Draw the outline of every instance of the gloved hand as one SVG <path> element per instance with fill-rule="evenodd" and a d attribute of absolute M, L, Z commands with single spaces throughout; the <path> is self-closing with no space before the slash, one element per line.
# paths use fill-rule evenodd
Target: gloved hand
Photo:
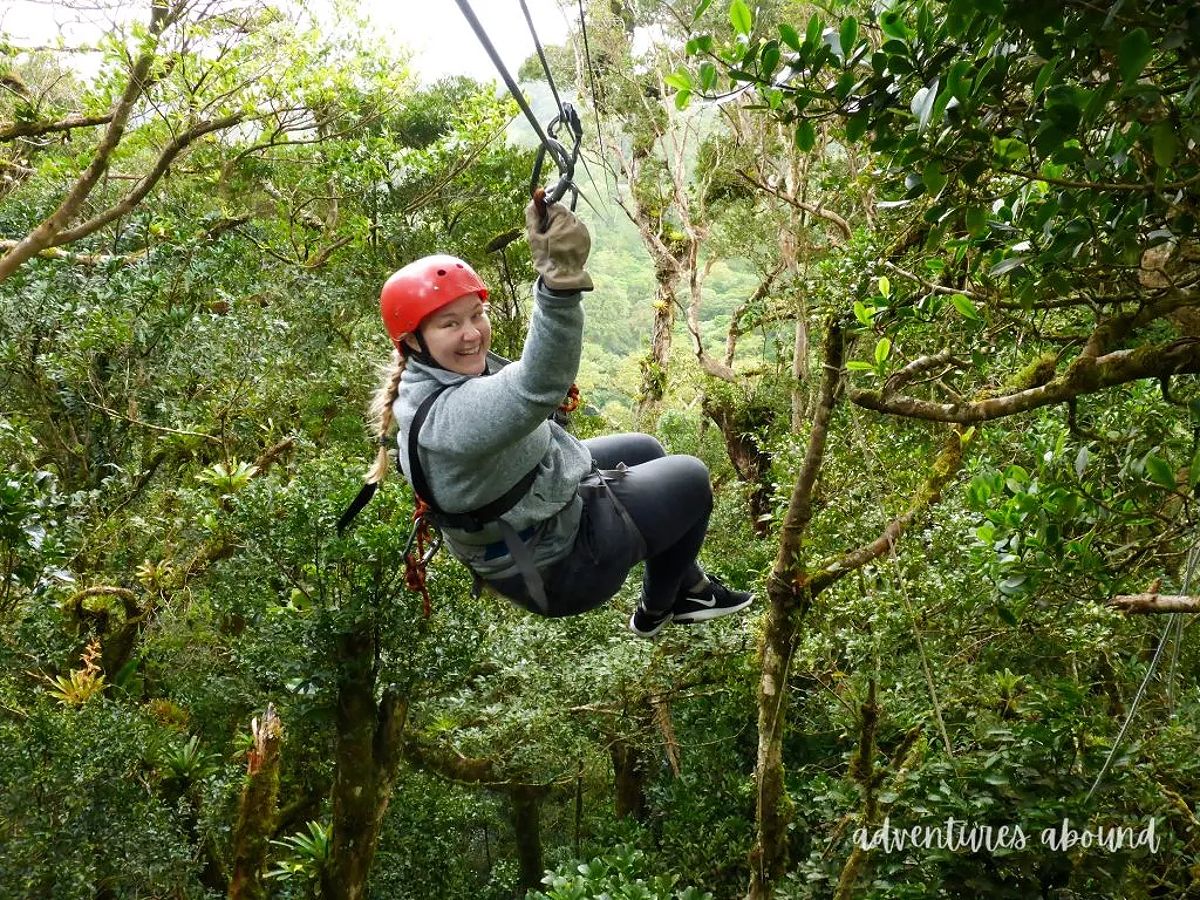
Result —
<path fill-rule="evenodd" d="M 594 286 L 585 266 L 590 251 L 591 239 L 586 226 L 564 205 L 558 202 L 547 205 L 548 225 L 545 231 L 541 231 L 540 216 L 535 204 L 532 200 L 526 209 L 527 236 L 535 269 L 541 274 L 544 286 L 557 291 L 591 291 Z"/>

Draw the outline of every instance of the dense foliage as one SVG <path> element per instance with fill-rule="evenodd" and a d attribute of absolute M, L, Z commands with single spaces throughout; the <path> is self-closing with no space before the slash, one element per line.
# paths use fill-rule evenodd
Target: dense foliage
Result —
<path fill-rule="evenodd" d="M 468 573 L 443 555 L 430 569 L 431 613 L 402 584 L 412 493 L 392 478 L 343 539 L 333 531 L 374 451 L 363 416 L 387 350 L 374 299 L 388 272 L 435 249 L 468 257 L 491 283 L 496 350 L 519 354 L 533 274 L 518 230 L 532 153 L 510 125 L 516 106 L 488 86 L 457 78 L 423 86 L 358 23 L 330 35 L 283 9 L 236 3 L 156 5 L 105 40 L 99 73 L 82 76 L 61 53 L 0 44 L 0 815 L 0 897 L 735 897 L 865 897 L 1183 896 L 1197 889 L 1197 648 L 1180 615 L 1134 616 L 1108 601 L 1142 593 L 1142 609 L 1197 593 L 1196 487 L 1200 482 L 1200 256 L 1195 239 L 1200 173 L 1200 15 L 1187 4 L 1145 2 L 645 3 L 588 3 L 588 32 L 550 50 L 555 78 L 573 82 L 590 129 L 584 212 L 595 236 L 578 435 L 639 427 L 710 465 L 719 496 L 702 562 L 761 597 L 751 614 L 638 642 L 624 631 L 636 579 L 606 608 L 576 619 L 543 621 L 472 590 Z M 947 822 L 1022 828 L 1022 847 L 873 846 L 858 837 L 888 826 L 943 828 Z M 1155 825 L 1154 847 L 1053 849 L 1043 836 L 1069 820 L 1076 831 Z"/>

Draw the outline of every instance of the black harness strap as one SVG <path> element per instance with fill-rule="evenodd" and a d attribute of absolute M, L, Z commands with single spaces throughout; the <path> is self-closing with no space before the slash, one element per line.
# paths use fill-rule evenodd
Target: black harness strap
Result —
<path fill-rule="evenodd" d="M 409 431 L 408 448 L 414 493 L 429 506 L 435 525 L 469 531 L 479 531 L 484 525 L 497 520 L 515 506 L 529 492 L 541 465 L 536 465 L 503 495 L 475 510 L 464 513 L 449 513 L 440 508 L 436 503 L 420 462 L 417 447 L 419 432 L 433 404 L 449 385 L 434 390 L 419 406 Z M 378 487 L 377 483 L 368 483 L 363 486 L 350 505 L 339 518 L 336 527 L 339 536 L 376 494 Z M 403 477 L 405 473 L 397 453 L 397 467 Z"/>
<path fill-rule="evenodd" d="M 432 392 L 420 405 L 410 426 L 408 438 L 408 458 L 414 492 L 426 503 L 433 514 L 435 523 L 440 527 L 447 527 L 468 531 L 480 531 L 486 524 L 497 520 L 515 506 L 528 492 L 540 470 L 540 463 L 536 465 L 511 488 L 498 498 L 472 511 L 464 513 L 452 513 L 444 511 L 434 500 L 432 491 L 419 460 L 418 440 L 420 431 L 433 404 L 449 386 L 442 386 Z"/>
<path fill-rule="evenodd" d="M 549 607 L 542 578 L 533 560 L 529 547 L 512 526 L 501 517 L 518 503 L 528 492 L 540 468 L 540 463 L 536 465 L 516 484 L 499 498 L 469 513 L 448 513 L 437 505 L 419 459 L 419 433 L 434 403 L 449 386 L 445 385 L 433 391 L 420 405 L 409 428 L 408 443 L 408 458 L 414 492 L 428 506 L 434 522 L 439 528 L 447 527 L 476 532 L 492 521 L 498 524 L 505 544 L 525 582 L 531 598 L 542 612 L 546 613 Z"/>

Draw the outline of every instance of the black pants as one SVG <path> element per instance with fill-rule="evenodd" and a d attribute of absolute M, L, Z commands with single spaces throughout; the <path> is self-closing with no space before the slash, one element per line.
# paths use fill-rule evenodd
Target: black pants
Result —
<path fill-rule="evenodd" d="M 642 602 L 651 613 L 669 610 L 682 590 L 698 582 L 703 574 L 695 561 L 705 536 L 712 507 L 712 493 L 708 470 L 698 458 L 684 455 L 667 455 L 658 440 L 646 434 L 631 433 L 589 439 L 585 443 L 598 469 L 613 470 L 623 463 L 624 471 L 613 474 L 602 487 L 594 474 L 582 482 L 579 490 L 584 502 L 579 531 L 571 553 L 542 572 L 549 606 L 548 615 L 556 617 L 581 613 L 603 604 L 620 590 L 632 566 L 645 559 Z M 532 611 L 538 611 L 529 599 L 520 575 L 492 582 L 492 587 Z M 623 505 L 636 528 L 636 534 L 613 504 L 613 497 Z"/>

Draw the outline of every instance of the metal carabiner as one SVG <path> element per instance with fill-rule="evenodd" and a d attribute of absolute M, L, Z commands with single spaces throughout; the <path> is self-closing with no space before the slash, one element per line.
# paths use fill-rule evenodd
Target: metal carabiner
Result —
<path fill-rule="evenodd" d="M 442 546 L 443 538 L 441 531 L 435 526 L 426 522 L 424 516 L 415 519 L 402 555 L 404 558 L 408 558 L 412 549 L 418 538 L 422 526 L 428 524 L 434 536 L 429 547 L 419 562 L 423 567 L 429 562 Z"/>
<path fill-rule="evenodd" d="M 430 546 L 420 561 L 420 566 L 427 566 L 428 564 L 441 548 L 443 541 L 441 530 L 434 529 L 434 537 Z"/>
<path fill-rule="evenodd" d="M 530 191 L 539 213 L 540 225 L 543 232 L 548 225 L 547 204 L 560 201 L 567 191 L 571 191 L 570 209 L 574 211 L 578 197 L 578 191 L 574 184 L 574 174 L 575 164 L 579 157 L 582 139 L 582 124 L 573 104 L 563 103 L 557 116 L 551 120 L 546 129 L 547 140 L 539 146 L 530 181 Z M 551 156 L 560 173 L 559 178 L 552 188 L 544 188 L 541 183 L 542 171 L 547 154 Z M 570 152 L 557 138 L 558 128 L 564 124 L 570 133 L 573 147 Z"/>

